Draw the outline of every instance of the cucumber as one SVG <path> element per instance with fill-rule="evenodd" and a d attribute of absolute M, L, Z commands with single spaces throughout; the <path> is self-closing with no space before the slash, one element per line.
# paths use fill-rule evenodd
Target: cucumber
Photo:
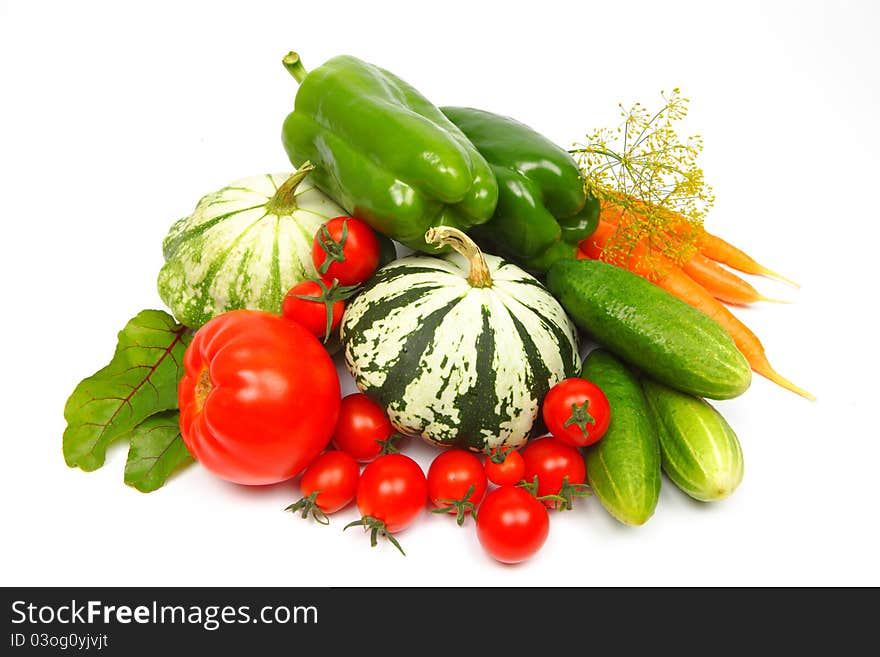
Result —
<path fill-rule="evenodd" d="M 752 382 L 750 366 L 725 330 L 713 319 L 673 296 L 658 286 L 624 269 L 600 261 L 582 260 L 560 260 L 548 272 L 546 283 L 577 326 L 618 356 L 657 380 L 683 392 L 714 399 L 729 399 L 742 394 Z"/>
<path fill-rule="evenodd" d="M 658 430 L 663 470 L 676 486 L 693 498 L 702 501 L 716 501 L 729 496 L 741 482 L 743 475 L 743 455 L 737 436 L 720 413 L 702 399 L 676 391 L 664 385 L 645 379 L 643 383 L 643 389 Z"/>
<path fill-rule="evenodd" d="M 661 477 L 661 460 L 657 434 L 641 386 L 625 365 L 605 350 L 598 349 L 591 352 L 584 361 L 581 376 L 600 387 L 608 399 L 611 412 L 610 424 L 604 436 L 596 443 L 585 449 L 585 463 L 590 486 L 604 508 L 620 522 L 631 525 L 642 525 L 651 517 L 658 502 Z"/>

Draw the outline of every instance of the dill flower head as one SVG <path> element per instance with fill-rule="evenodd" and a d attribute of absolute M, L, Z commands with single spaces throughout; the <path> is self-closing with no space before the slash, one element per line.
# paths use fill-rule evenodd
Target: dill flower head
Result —
<path fill-rule="evenodd" d="M 652 114 L 639 102 L 628 109 L 619 103 L 622 123 L 616 130 L 602 129 L 587 135 L 585 144 L 577 144 L 573 152 L 584 175 L 586 192 L 598 198 L 604 211 L 616 213 L 618 229 L 603 251 L 603 259 L 613 262 L 625 261 L 644 243 L 644 257 L 650 259 L 652 249 L 677 263 L 687 260 L 694 253 L 704 218 L 714 202 L 714 195 L 696 161 L 704 145 L 699 134 L 682 140 L 672 125 L 686 116 L 689 101 L 677 88 L 668 93 L 660 92 L 665 104 Z"/>

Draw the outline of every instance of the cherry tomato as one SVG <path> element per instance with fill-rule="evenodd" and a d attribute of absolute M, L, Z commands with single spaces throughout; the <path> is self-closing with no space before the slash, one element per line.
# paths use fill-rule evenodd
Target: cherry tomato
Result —
<path fill-rule="evenodd" d="M 327 445 L 335 427 L 340 405 L 340 388 L 335 365 L 319 341 L 298 324 L 271 313 L 254 310 L 236 310 L 215 317 L 198 330 L 183 356 L 184 374 L 178 387 L 181 435 L 188 450 L 206 469 L 223 478 L 240 484 L 259 485 L 276 483 L 295 476 L 317 457 Z"/>
<path fill-rule="evenodd" d="M 427 484 L 425 476 L 419 464 L 409 457 L 401 454 L 388 454 L 380 457 L 366 466 L 358 483 L 356 497 L 358 508 L 362 515 L 361 519 L 349 524 L 346 529 L 353 526 L 361 526 L 371 530 L 371 545 L 375 546 L 378 535 L 386 536 L 402 553 L 402 548 L 392 535 L 408 527 L 424 509 L 427 496 Z"/>
<path fill-rule="evenodd" d="M 363 463 L 375 460 L 387 447 L 386 442 L 394 436 L 395 431 L 382 408 L 362 393 L 353 393 L 343 398 L 341 402 L 339 416 L 332 440 L 337 449 L 347 452 L 358 461 Z"/>
<path fill-rule="evenodd" d="M 374 232 L 366 223 L 352 217 L 336 217 L 325 223 L 315 236 L 312 248 L 312 260 L 322 280 L 329 284 L 335 279 L 343 286 L 357 285 L 364 282 L 372 276 L 378 266 L 380 255 L 380 244 Z"/>
<path fill-rule="evenodd" d="M 531 484 L 537 476 L 537 489 L 535 493 L 537 497 L 554 496 L 561 498 L 542 500 L 550 508 L 572 509 L 572 497 L 582 497 L 587 495 L 585 464 L 582 456 L 578 450 L 554 438 L 547 437 L 530 442 L 522 451 L 522 456 L 525 466 L 525 481 Z"/>
<path fill-rule="evenodd" d="M 525 474 L 525 466 L 521 454 L 516 450 L 510 450 L 506 452 L 503 461 L 500 463 L 495 462 L 496 449 L 493 449 L 485 462 L 484 469 L 489 481 L 499 486 L 514 485 L 523 479 Z"/>
<path fill-rule="evenodd" d="M 335 283 L 328 286 L 321 281 L 306 280 L 296 285 L 289 290 L 283 299 L 281 313 L 285 318 L 295 321 L 315 336 L 326 341 L 329 337 L 338 327 L 341 321 L 344 310 L 344 303 L 345 293 L 340 291 Z"/>
<path fill-rule="evenodd" d="M 324 453 L 309 465 L 303 474 L 300 485 L 304 498 L 286 508 L 292 512 L 300 512 L 305 519 L 311 511 L 314 519 L 323 524 L 328 524 L 327 514 L 332 514 L 348 505 L 355 497 L 360 471 L 358 464 L 353 457 L 342 451 L 332 450 Z"/>
<path fill-rule="evenodd" d="M 468 512 L 474 512 L 485 494 L 487 487 L 487 479 L 481 462 L 473 453 L 460 449 L 449 449 L 439 454 L 430 465 L 427 477 L 428 496 L 432 504 L 438 508 L 434 512 L 446 512 L 457 515 L 457 524 L 462 525 Z"/>
<path fill-rule="evenodd" d="M 567 444 L 576 447 L 586 446 L 597 442 L 606 432 L 610 419 L 610 408 L 608 400 L 600 388 L 591 382 L 580 378 L 569 378 L 558 383 L 550 389 L 544 400 L 542 411 L 545 424 L 554 437 Z"/>
<path fill-rule="evenodd" d="M 527 491 L 522 488 L 514 486 L 502 486 L 489 493 L 479 508 L 476 524 L 478 540 L 486 551 L 496 560 L 506 563 L 517 563 L 525 560 L 533 555 L 543 546 L 549 533 L 549 518 L 546 508 Z"/>

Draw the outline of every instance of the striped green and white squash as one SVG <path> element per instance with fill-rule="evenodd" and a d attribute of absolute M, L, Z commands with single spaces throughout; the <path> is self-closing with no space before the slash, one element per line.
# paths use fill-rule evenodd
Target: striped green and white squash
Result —
<path fill-rule="evenodd" d="M 555 383 L 580 371 L 575 328 L 560 305 L 535 278 L 503 259 L 482 253 L 468 237 L 454 228 L 442 227 L 428 230 L 427 241 L 452 246 L 456 252 L 442 258 L 418 255 L 397 260 L 380 269 L 346 308 L 341 327 L 346 364 L 360 390 L 385 408 L 393 425 L 403 434 L 419 436 L 432 443 L 481 451 L 500 446 L 518 447 L 540 430 L 539 412 L 544 396 Z"/>
<path fill-rule="evenodd" d="M 202 198 L 191 215 L 179 220 L 172 226 L 163 243 L 165 262 L 158 276 L 158 290 L 163 301 L 182 324 L 197 329 L 213 317 L 227 311 L 245 308 L 279 312 L 284 295 L 295 284 L 316 275 L 311 255 L 312 239 L 324 221 L 347 213 L 311 184 L 306 177 L 313 166 L 307 163 L 294 174 L 268 174 L 238 181 Z"/>

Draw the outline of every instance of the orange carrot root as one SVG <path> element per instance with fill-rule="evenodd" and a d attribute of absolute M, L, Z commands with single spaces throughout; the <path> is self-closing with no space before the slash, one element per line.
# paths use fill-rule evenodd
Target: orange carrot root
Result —
<path fill-rule="evenodd" d="M 713 261 L 724 264 L 734 269 L 744 273 L 769 277 L 780 280 L 797 288 L 801 287 L 798 283 L 760 264 L 744 252 L 721 238 L 702 230 L 698 239 L 698 245 L 699 253 Z M 601 217 L 608 222 L 617 224 L 624 212 L 622 206 L 607 202 L 602 205 Z M 682 217 L 680 223 L 671 225 L 672 232 L 681 235 L 686 231 L 694 231 L 693 227 Z M 733 303 L 742 303 L 737 301 L 729 301 Z"/>
<path fill-rule="evenodd" d="M 701 285 L 715 298 L 725 302 L 740 305 L 745 305 L 759 301 L 775 301 L 761 295 L 751 284 L 700 253 L 695 253 L 692 258 L 681 265 L 683 271 L 696 282 Z"/>
<path fill-rule="evenodd" d="M 816 397 L 811 393 L 798 386 L 775 371 L 770 364 L 763 352 L 759 354 L 755 354 L 751 359 L 747 357 L 753 370 L 774 383 L 799 395 L 811 401 L 815 401 Z"/>
<path fill-rule="evenodd" d="M 713 260 L 727 265 L 737 270 L 745 273 L 776 278 L 799 289 L 799 284 L 763 266 L 745 253 L 724 240 L 705 231 L 699 238 L 699 249 L 703 255 Z"/>

